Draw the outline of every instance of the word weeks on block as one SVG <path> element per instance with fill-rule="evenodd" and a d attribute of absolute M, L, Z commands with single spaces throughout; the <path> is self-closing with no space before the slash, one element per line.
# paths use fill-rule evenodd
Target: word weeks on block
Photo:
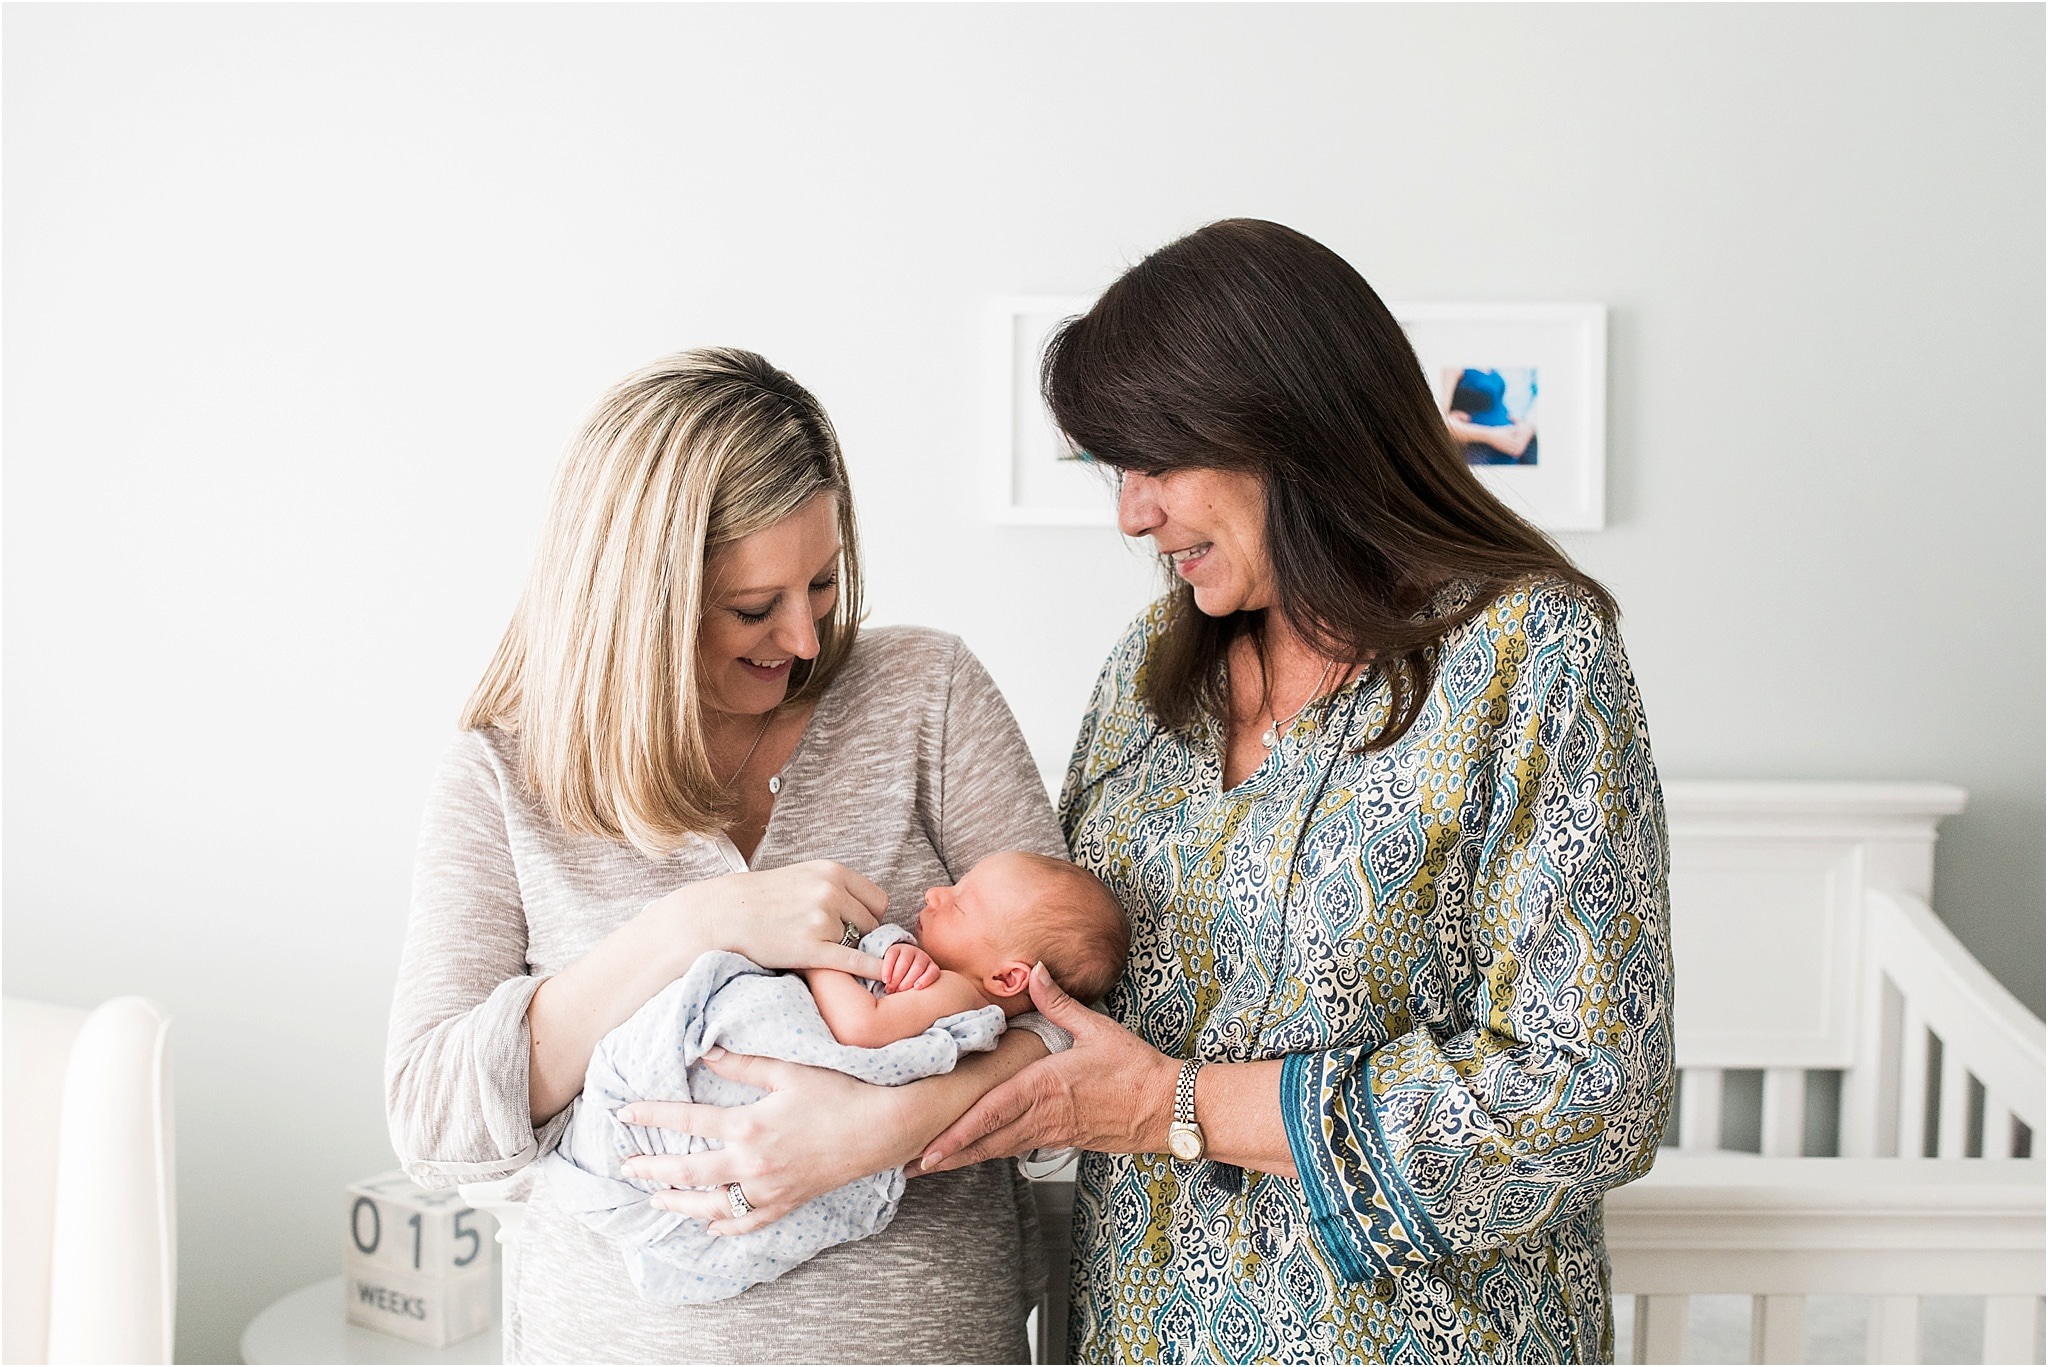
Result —
<path fill-rule="evenodd" d="M 455 1190 L 427 1190 L 396 1171 L 351 1184 L 345 1191 L 344 1292 L 348 1322 L 431 1347 L 443 1347 L 481 1332 L 491 1323 L 495 1309 L 496 1220 L 470 1207 Z"/>

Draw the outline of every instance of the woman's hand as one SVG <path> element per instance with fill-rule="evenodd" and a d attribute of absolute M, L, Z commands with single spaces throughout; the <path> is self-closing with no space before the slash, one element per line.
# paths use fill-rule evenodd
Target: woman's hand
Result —
<path fill-rule="evenodd" d="M 688 884 L 649 905 L 643 914 L 670 924 L 673 942 L 736 952 L 765 967 L 777 969 L 832 968 L 877 981 L 883 977 L 883 961 L 842 943 L 848 924 L 863 935 L 876 928 L 889 900 L 885 891 L 867 877 L 834 861 L 816 860 L 774 869 L 736 873 Z M 676 972 L 687 971 L 687 961 Z"/>
<path fill-rule="evenodd" d="M 1516 422 L 1508 427 L 1492 429 L 1496 433 L 1489 441 L 1497 449 L 1509 456 L 1519 458 L 1525 451 L 1535 432 L 1533 422 Z"/>
<path fill-rule="evenodd" d="M 727 1147 L 681 1155 L 639 1155 L 622 1165 L 626 1176 L 657 1181 L 674 1188 L 709 1188 L 660 1192 L 649 1198 L 654 1206 L 706 1222 L 711 1235 L 743 1234 L 758 1229 L 815 1197 L 861 1177 L 910 1162 L 928 1134 L 896 1099 L 908 1089 L 870 1085 L 835 1071 L 713 1049 L 702 1058 L 725 1078 L 765 1089 L 767 1095 L 745 1106 L 725 1107 L 699 1103 L 639 1101 L 617 1112 L 626 1124 L 655 1126 L 718 1141 Z M 738 1182 L 752 1209 L 745 1217 L 733 1218 L 725 1184 Z"/>
<path fill-rule="evenodd" d="M 1157 1051 L 1132 1032 L 1072 999 L 1039 963 L 1033 970 L 1028 987 L 1037 1010 L 1074 1036 L 1072 1048 L 1039 1061 L 991 1091 L 926 1147 L 921 1164 L 927 1171 L 944 1171 L 992 1158 L 1023 1154 L 1039 1148 L 1072 1146 L 1110 1153 L 1164 1152 L 1179 1062 Z"/>

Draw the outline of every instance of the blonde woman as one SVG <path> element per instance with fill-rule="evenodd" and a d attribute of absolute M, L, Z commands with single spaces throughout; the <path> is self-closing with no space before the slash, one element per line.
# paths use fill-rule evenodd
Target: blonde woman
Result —
<path fill-rule="evenodd" d="M 927 886 L 954 881 L 984 855 L 1009 848 L 1064 855 L 1059 829 L 1012 716 L 980 665 L 954 637 L 912 627 L 860 631 L 859 555 L 846 471 L 832 426 L 808 391 L 753 353 L 713 349 L 668 357 L 607 393 L 568 452 L 524 598 L 437 774 L 425 818 L 386 1063 L 388 1120 L 406 1171 L 427 1184 L 505 1180 L 515 1200 L 529 1191 L 531 1165 L 554 1144 L 597 1042 L 709 949 L 733 950 L 774 968 L 832 967 L 879 977 L 882 963 L 848 946 L 882 919 L 911 920 Z M 914 1180 L 892 1225 L 728 1302 L 664 1308 L 637 1299 L 615 1250 L 566 1214 L 530 1207 L 509 1281 L 508 1361 L 1023 1361 L 1025 1312 L 1040 1278 L 1029 1202 L 1007 1162 Z M 906 1163 L 980 1096 L 1047 1052 L 1030 1029 L 945 1076 L 891 1089 L 777 1061 L 728 1057 L 721 1070 L 767 1089 L 762 1101 L 729 1111 L 648 1102 L 642 1121 L 746 1143 L 648 1172 L 674 1186 L 654 1201 L 726 1232 L 750 1231 L 851 1178 Z M 944 1315 L 903 1315 L 904 1305 L 944 1306 Z"/>

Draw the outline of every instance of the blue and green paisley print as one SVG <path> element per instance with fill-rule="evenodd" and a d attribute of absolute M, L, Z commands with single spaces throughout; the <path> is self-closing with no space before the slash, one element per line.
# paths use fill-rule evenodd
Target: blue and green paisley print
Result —
<path fill-rule="evenodd" d="M 1133 918 L 1131 964 L 1104 1009 L 1165 1053 L 1221 1061 L 1284 1059 L 1280 1103 L 1299 1180 L 1155 1155 L 1084 1155 L 1078 1184 L 1072 1335 L 1074 1361 L 1593 1361 L 1613 1356 L 1600 1193 L 1647 1171 L 1663 1131 L 1673 1075 L 1666 838 L 1660 790 L 1633 677 L 1614 626 L 1575 588 L 1545 579 L 1508 591 L 1442 644 L 1434 686 L 1416 725 L 1388 750 L 1362 748 L 1387 715 L 1388 689 L 1373 671 L 1296 719 L 1259 771 L 1223 792 L 1220 727 L 1167 733 L 1137 699 L 1163 603 L 1140 620 L 1112 654 L 1098 682 L 1062 792 L 1061 813 L 1074 856 L 1116 891 Z"/>

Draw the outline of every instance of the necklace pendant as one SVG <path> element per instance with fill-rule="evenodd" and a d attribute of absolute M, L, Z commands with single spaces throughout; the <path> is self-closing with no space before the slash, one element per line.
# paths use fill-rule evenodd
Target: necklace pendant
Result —
<path fill-rule="evenodd" d="M 782 777 L 778 774 L 770 777 L 767 783 L 768 790 L 771 795 L 778 795 L 782 786 Z"/>
<path fill-rule="evenodd" d="M 1260 740 L 1263 746 L 1270 750 L 1276 746 L 1279 738 L 1276 725 L 1270 725 L 1260 734 Z"/>

